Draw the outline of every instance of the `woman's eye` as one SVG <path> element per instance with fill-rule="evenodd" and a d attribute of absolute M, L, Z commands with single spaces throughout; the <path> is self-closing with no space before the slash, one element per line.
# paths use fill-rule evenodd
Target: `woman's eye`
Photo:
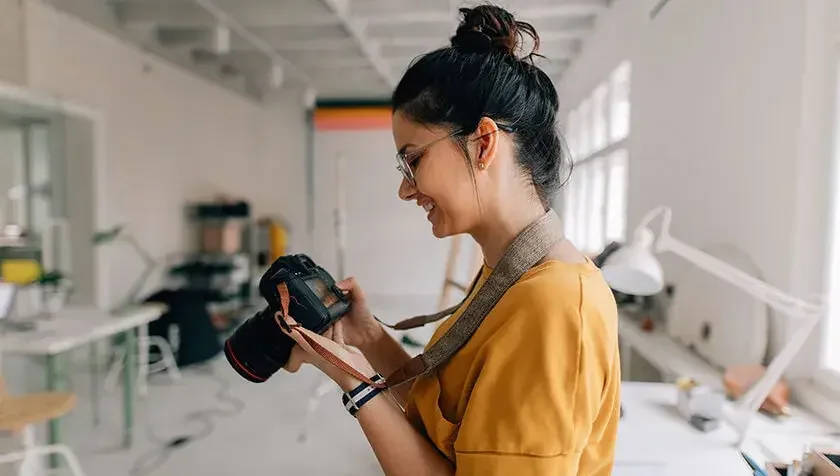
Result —
<path fill-rule="evenodd" d="M 406 155 L 406 162 L 411 168 L 415 168 L 417 164 L 417 163 L 422 157 L 424 153 L 423 151 L 420 151 L 416 152 L 410 153 Z"/>

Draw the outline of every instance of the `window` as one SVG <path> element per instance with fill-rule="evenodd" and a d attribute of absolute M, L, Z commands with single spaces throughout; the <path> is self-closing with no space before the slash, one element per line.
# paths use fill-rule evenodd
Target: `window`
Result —
<path fill-rule="evenodd" d="M 629 94 L 630 84 L 630 63 L 622 63 L 600 84 L 568 115 L 567 132 L 570 148 L 575 165 L 572 176 L 563 196 L 563 216 L 566 233 L 585 253 L 597 253 L 610 241 L 624 241 L 626 232 L 626 211 L 629 157 L 625 142 L 629 134 L 630 110 Z"/>
<path fill-rule="evenodd" d="M 591 111 L 590 102 L 588 99 L 583 101 L 578 109 L 578 127 L 576 143 L 576 155 L 580 156 L 584 156 L 590 153 L 591 127 Z"/>
<path fill-rule="evenodd" d="M 572 111 L 569 115 L 568 120 L 566 136 L 568 146 L 570 151 L 573 155 L 577 153 L 578 147 L 578 132 L 579 128 L 577 111 Z"/>
<path fill-rule="evenodd" d="M 608 100 L 607 94 L 608 88 L 606 84 L 602 84 L 594 91 L 591 101 L 591 118 L 592 122 L 591 127 L 591 145 L 594 150 L 599 150 L 604 148 L 608 142 L 608 132 L 607 128 L 609 111 L 607 110 Z"/>
<path fill-rule="evenodd" d="M 610 137 L 612 141 L 620 141 L 625 139 L 629 135 L 630 113 L 630 63 L 622 63 L 612 74 L 610 80 L 610 91 L 611 95 L 610 102 Z"/>
<path fill-rule="evenodd" d="M 626 231 L 626 218 L 627 173 L 627 161 L 628 155 L 627 151 L 623 149 L 618 149 L 610 156 L 608 166 L 609 174 L 607 180 L 607 201 L 605 215 L 606 215 L 605 236 L 607 242 L 618 241 L 624 240 Z"/>

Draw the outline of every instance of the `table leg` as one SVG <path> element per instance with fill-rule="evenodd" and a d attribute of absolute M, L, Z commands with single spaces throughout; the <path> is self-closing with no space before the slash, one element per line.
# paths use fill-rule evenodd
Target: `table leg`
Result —
<path fill-rule="evenodd" d="M 136 380 L 136 361 L 137 357 L 135 329 L 124 332 L 124 340 L 123 344 L 125 349 L 123 376 L 123 410 L 124 424 L 123 447 L 127 448 L 132 445 L 132 441 L 134 417 L 134 405 L 135 393 L 134 388 Z"/>
<path fill-rule="evenodd" d="M 65 390 L 66 384 L 61 366 L 60 356 L 56 355 L 48 355 L 46 358 L 46 384 L 48 392 L 57 392 Z M 55 418 L 48 421 L 48 433 L 47 437 L 49 445 L 61 444 L 61 431 L 60 418 Z M 50 469 L 58 467 L 59 459 L 57 454 L 51 454 L 49 460 Z"/>
<path fill-rule="evenodd" d="M 144 397 L 147 395 L 148 391 L 147 385 L 149 373 L 149 346 L 148 327 L 144 325 L 138 328 L 138 351 L 137 351 L 139 360 L 138 365 L 138 393 Z"/>
<path fill-rule="evenodd" d="M 94 343 L 89 346 L 89 359 L 91 363 L 91 395 L 93 414 L 93 421 L 94 427 L 99 427 L 101 416 L 99 394 L 99 355 L 97 343 Z"/>

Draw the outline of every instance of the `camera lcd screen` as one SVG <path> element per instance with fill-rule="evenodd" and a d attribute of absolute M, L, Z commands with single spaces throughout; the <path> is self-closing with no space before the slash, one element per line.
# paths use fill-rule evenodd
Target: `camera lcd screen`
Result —
<path fill-rule="evenodd" d="M 311 279 L 306 281 L 307 285 L 324 305 L 328 309 L 339 300 L 335 295 L 321 279 Z"/>

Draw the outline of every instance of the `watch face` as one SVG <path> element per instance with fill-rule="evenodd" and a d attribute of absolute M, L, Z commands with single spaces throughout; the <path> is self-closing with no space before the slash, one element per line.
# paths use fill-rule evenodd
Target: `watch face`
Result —
<path fill-rule="evenodd" d="M 322 280 L 316 278 L 314 279 L 310 279 L 305 281 L 310 290 L 315 294 L 325 307 L 329 308 L 338 301 L 337 297 Z"/>

